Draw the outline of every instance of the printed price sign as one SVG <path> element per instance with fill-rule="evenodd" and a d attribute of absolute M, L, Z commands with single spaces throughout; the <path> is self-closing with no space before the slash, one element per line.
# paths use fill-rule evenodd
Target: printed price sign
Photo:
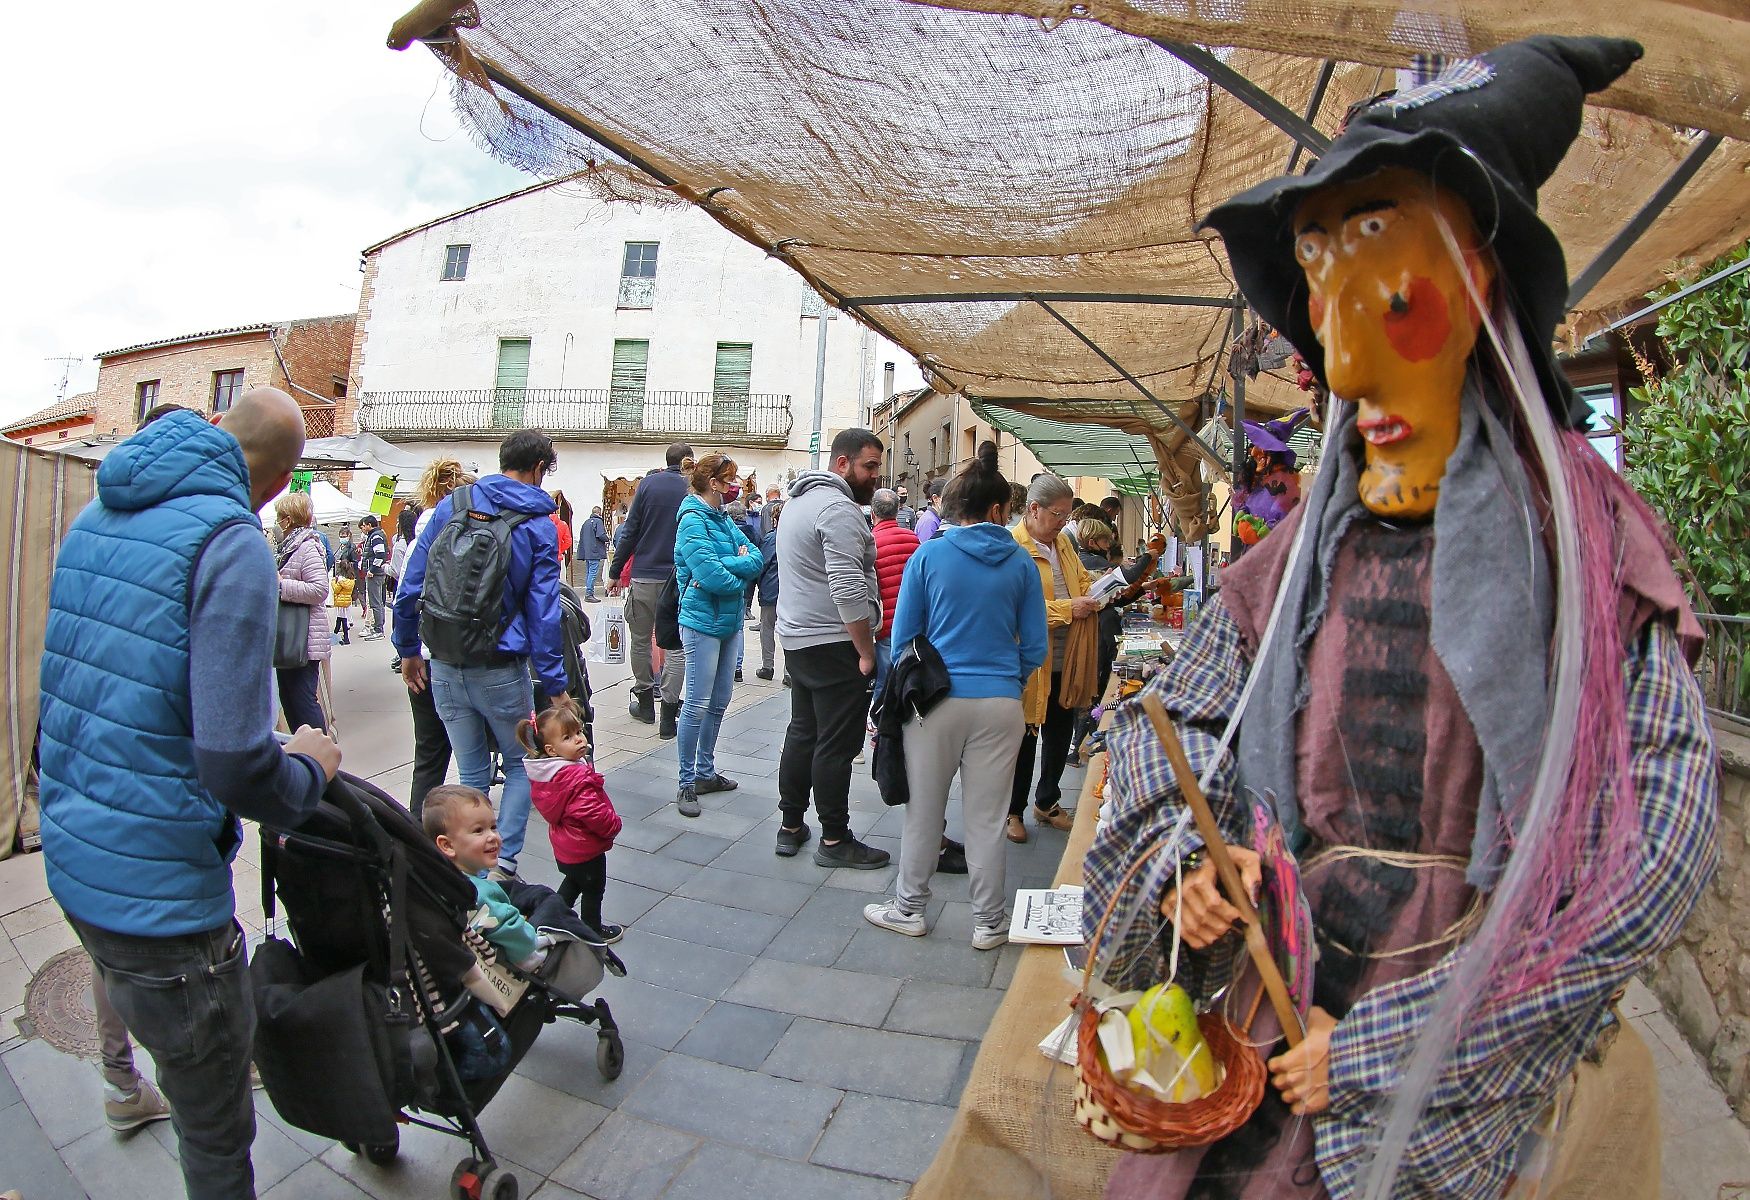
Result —
<path fill-rule="evenodd" d="M 370 512 L 380 517 L 385 516 L 390 512 L 398 477 L 388 476 L 380 476 L 375 487 L 369 508 Z"/>

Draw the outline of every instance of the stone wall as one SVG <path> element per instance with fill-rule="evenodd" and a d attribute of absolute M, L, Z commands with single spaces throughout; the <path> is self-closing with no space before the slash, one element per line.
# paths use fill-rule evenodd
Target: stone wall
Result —
<path fill-rule="evenodd" d="M 1750 736 L 1716 724 L 1715 731 L 1723 767 L 1719 831 L 1720 859 L 1718 870 L 1676 943 L 1649 968 L 1645 976 L 1673 1020 L 1706 1063 L 1742 1122 L 1750 1125 Z"/>

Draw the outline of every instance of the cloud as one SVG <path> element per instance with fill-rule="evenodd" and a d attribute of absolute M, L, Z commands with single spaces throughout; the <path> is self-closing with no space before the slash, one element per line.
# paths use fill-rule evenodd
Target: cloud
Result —
<path fill-rule="evenodd" d="M 134 342 L 234 324 L 349 311 L 357 307 L 359 250 L 407 226 L 527 184 L 528 177 L 489 158 L 460 130 L 450 107 L 447 74 L 424 48 L 389 52 L 384 35 L 413 0 L 350 0 L 346 4 L 294 6 L 196 0 L 152 6 L 114 0 L 99 5 L 29 5 L 8 14 L 9 42 L 32 50 L 12 56 L 6 215 L 8 284 L 0 301 L 0 420 L 50 404 L 62 369 L 48 357 L 81 355 L 69 391 L 95 386 L 94 353 Z"/>

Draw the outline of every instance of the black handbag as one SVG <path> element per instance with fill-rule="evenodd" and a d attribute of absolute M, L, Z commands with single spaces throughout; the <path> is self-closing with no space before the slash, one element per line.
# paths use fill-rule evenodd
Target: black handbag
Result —
<path fill-rule="evenodd" d="M 676 572 L 671 572 L 659 593 L 653 624 L 653 635 L 657 646 L 667 651 L 679 651 L 684 646 L 679 631 L 679 590 Z"/>
<path fill-rule="evenodd" d="M 278 605 L 274 645 L 273 666 L 277 669 L 294 669 L 306 666 L 310 661 L 308 650 L 310 607 L 281 600 Z"/>
<path fill-rule="evenodd" d="M 276 669 L 295 669 L 303 667 L 310 662 L 308 650 L 310 606 L 292 603 L 281 599 L 278 603 L 272 667 Z M 283 570 L 296 549 L 296 545 L 283 547 L 277 557 L 277 568 Z"/>

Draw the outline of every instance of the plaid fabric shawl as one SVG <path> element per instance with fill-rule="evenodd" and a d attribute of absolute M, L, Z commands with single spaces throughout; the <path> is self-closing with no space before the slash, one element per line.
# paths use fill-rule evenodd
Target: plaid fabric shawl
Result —
<path fill-rule="evenodd" d="M 1625 667 L 1634 774 L 1644 829 L 1638 888 L 1568 966 L 1548 983 L 1474 1017 L 1432 1097 L 1393 1193 L 1493 1200 L 1502 1195 L 1517 1165 L 1520 1142 L 1563 1080 L 1615 1020 L 1609 1005 L 1630 976 L 1673 940 L 1711 874 L 1716 857 L 1717 764 L 1702 699 L 1670 623 L 1659 619 L 1646 624 Z M 1163 859 L 1175 860 L 1199 845 L 1194 833 L 1182 829 L 1178 788 L 1139 703 L 1121 704 L 1108 739 L 1110 809 L 1084 864 L 1087 933 L 1113 902 L 1136 915 L 1110 953 L 1107 982 L 1126 988 L 1145 987 L 1167 976 L 1158 909 L 1172 871 L 1143 896 L 1141 871 L 1122 897 L 1116 894 L 1121 877 L 1143 848 L 1164 842 Z M 1314 1119 L 1317 1163 L 1334 1200 L 1353 1196 L 1402 1062 L 1432 1011 L 1460 947 L 1428 972 L 1365 994 L 1339 1024 L 1331 1042 L 1331 1109 Z M 1238 625 L 1218 597 L 1198 620 L 1174 664 L 1149 684 L 1175 718 L 1191 765 L 1201 773 L 1207 767 L 1243 684 L 1250 658 Z M 1238 956 L 1237 938 L 1205 951 L 1181 951 L 1178 980 L 1204 999 L 1225 983 Z M 1225 835 L 1238 842 L 1245 833 L 1231 756 L 1220 765 L 1207 791 Z"/>

